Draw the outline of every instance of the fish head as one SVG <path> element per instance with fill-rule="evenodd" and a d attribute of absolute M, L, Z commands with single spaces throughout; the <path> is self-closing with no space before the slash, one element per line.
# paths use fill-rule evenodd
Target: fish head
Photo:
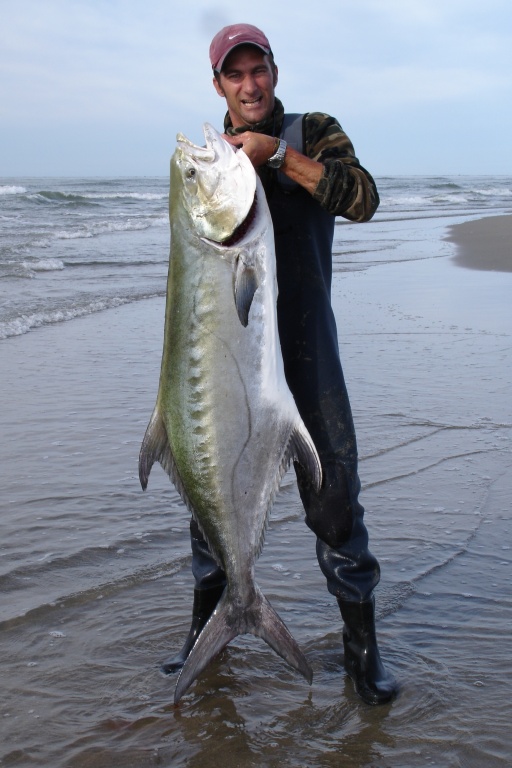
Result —
<path fill-rule="evenodd" d="M 249 214 L 255 198 L 256 188 L 256 173 L 251 162 L 243 150 L 236 150 L 209 124 L 205 122 L 203 129 L 206 143 L 205 147 L 196 146 L 181 134 L 177 136 L 178 145 L 172 160 L 173 179 L 181 185 L 180 199 L 191 221 L 193 230 L 198 237 L 221 243 L 229 239 L 237 228 L 241 226 Z"/>

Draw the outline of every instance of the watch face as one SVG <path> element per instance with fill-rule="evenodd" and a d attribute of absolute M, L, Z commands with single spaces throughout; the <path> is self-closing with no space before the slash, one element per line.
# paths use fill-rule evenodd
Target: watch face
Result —
<path fill-rule="evenodd" d="M 284 140 L 280 140 L 279 146 L 275 154 L 267 161 L 267 165 L 272 168 L 280 168 L 284 161 L 285 154 L 287 145 Z"/>

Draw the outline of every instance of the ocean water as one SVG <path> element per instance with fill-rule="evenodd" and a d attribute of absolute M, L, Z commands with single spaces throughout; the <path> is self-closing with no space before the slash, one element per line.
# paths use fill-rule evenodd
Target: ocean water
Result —
<path fill-rule="evenodd" d="M 166 179 L 121 179 L 32 179 L 6 180 L 0 187 L 0 278 L 3 290 L 0 323 L 0 338 L 26 333 L 33 328 L 64 321 L 160 294 L 166 288 L 161 276 L 166 274 L 168 259 L 168 183 Z"/>
<path fill-rule="evenodd" d="M 0 283 L 2 294 L 0 310 L 0 339 L 29 332 L 33 328 L 65 321 L 125 304 L 164 294 L 168 259 L 169 237 L 167 205 L 169 181 L 165 178 L 141 178 L 95 179 L 25 178 L 0 180 Z M 443 218 L 455 222 L 478 216 L 512 211 L 512 177 L 458 177 L 385 177 L 377 180 L 381 196 L 381 205 L 375 221 L 426 220 Z M 334 246 L 335 268 L 346 270 L 364 268 L 388 258 L 390 240 L 371 242 L 372 227 L 359 234 L 352 227 L 349 244 L 345 230 Z M 352 238 L 352 233 L 362 235 L 361 240 Z"/>
<path fill-rule="evenodd" d="M 292 471 L 285 476 L 273 510 L 267 541 L 257 568 L 258 583 L 290 628 L 315 670 L 311 688 L 256 638 L 237 638 L 202 675 L 175 709 L 173 705 L 174 679 L 159 674 L 158 662 L 180 647 L 190 621 L 192 585 L 187 513 L 162 469 L 154 467 L 146 494 L 141 491 L 137 473 L 138 450 L 155 401 L 160 365 L 168 252 L 167 179 L 2 179 L 0 186 L 0 394 L 0 476 L 0 640 L 2 651 L 2 700 L 0 704 L 0 766 L 54 766 L 58 768 L 228 767 L 503 768 L 511 764 L 512 681 L 509 672 L 512 655 L 511 444 L 512 273 L 467 270 L 455 265 L 456 245 L 446 240 L 448 226 L 479 217 L 512 212 L 512 177 L 405 177 L 377 179 L 383 202 L 373 222 L 360 226 L 338 220 L 335 234 L 333 296 L 343 362 L 358 435 L 362 494 L 371 545 L 383 568 L 377 594 L 378 628 L 382 655 L 400 682 L 400 696 L 389 707 L 369 708 L 358 699 L 342 671 L 341 619 L 316 562 L 314 539 L 305 525 Z"/>

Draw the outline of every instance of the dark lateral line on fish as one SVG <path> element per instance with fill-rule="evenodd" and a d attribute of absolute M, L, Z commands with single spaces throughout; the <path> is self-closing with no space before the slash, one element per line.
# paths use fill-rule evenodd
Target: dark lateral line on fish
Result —
<path fill-rule="evenodd" d="M 252 205 L 245 219 L 234 231 L 230 237 L 222 242 L 222 246 L 229 247 L 236 245 L 237 242 L 243 238 L 251 225 L 256 215 L 257 199 L 255 195 Z"/>

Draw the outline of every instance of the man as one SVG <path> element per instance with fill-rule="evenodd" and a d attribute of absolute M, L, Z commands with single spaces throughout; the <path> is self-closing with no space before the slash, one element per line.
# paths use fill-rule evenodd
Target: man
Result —
<path fill-rule="evenodd" d="M 373 179 L 360 165 L 348 138 L 334 118 L 321 113 L 285 117 L 282 103 L 274 95 L 279 75 L 267 37 L 253 25 L 239 24 L 223 28 L 214 38 L 209 49 L 215 90 L 226 100 L 228 110 L 224 126 L 227 140 L 235 147 L 242 147 L 256 168 L 266 192 L 275 231 L 278 289 L 278 325 L 287 381 L 320 456 L 324 476 L 321 491 L 316 494 L 300 466 L 295 466 L 300 494 L 306 513 L 306 522 L 317 537 L 317 557 L 330 592 L 337 598 L 343 620 L 344 664 L 360 696 L 369 704 L 390 702 L 398 689 L 395 681 L 382 665 L 375 635 L 375 611 L 373 591 L 380 578 L 379 564 L 368 549 L 368 536 L 358 498 L 360 483 L 357 472 L 357 445 L 351 411 L 340 362 L 336 327 L 330 300 L 334 223 L 336 214 L 353 221 L 369 221 L 380 201 Z M 192 626 L 180 654 L 161 665 L 166 674 L 181 668 L 200 632 L 216 606 L 225 586 L 225 575 L 213 559 L 195 521 L 190 523 L 195 583 Z"/>

